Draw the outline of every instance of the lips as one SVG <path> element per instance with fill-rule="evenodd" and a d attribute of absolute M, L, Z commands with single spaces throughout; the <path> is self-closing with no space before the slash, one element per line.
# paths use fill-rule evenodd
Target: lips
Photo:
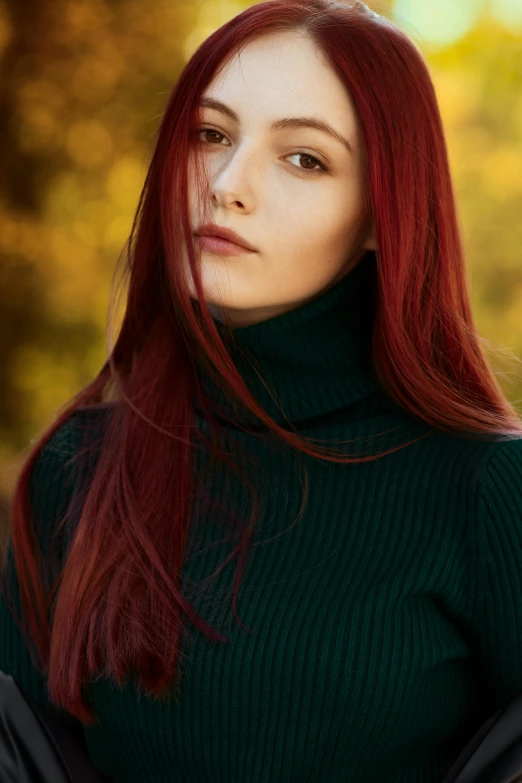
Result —
<path fill-rule="evenodd" d="M 224 239 L 250 251 L 257 252 L 255 248 L 243 237 L 231 229 L 219 226 L 216 224 L 207 224 L 200 227 L 196 232 L 197 236 L 213 237 L 214 238 Z"/>
<path fill-rule="evenodd" d="M 234 256 L 240 254 L 253 255 L 253 252 L 241 246 L 219 237 L 213 236 L 199 236 L 197 238 L 202 250 L 205 251 L 222 256 Z"/>

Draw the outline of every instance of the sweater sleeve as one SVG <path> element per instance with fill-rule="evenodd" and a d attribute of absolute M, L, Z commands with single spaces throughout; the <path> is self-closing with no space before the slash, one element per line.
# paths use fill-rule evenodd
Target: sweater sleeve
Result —
<path fill-rule="evenodd" d="M 472 631 L 474 638 L 473 653 L 483 677 L 483 684 L 490 692 L 494 711 L 505 708 L 522 690 L 522 439 L 494 444 L 479 487 L 475 532 L 472 538 L 474 557 L 472 576 Z"/>
<path fill-rule="evenodd" d="M 30 476 L 30 502 L 37 539 L 44 556 L 46 566 L 52 565 L 49 560 L 49 540 L 55 527 L 65 514 L 73 495 L 75 474 L 72 461 L 75 447 L 74 424 L 75 418 L 74 414 L 53 435 L 39 453 Z M 34 664 L 26 645 L 24 637 L 12 615 L 0 590 L 0 669 L 14 678 L 21 689 L 27 693 L 52 717 L 71 729 L 78 731 L 81 724 L 66 712 L 54 706 L 49 700 L 45 675 Z M 10 533 L 7 539 L 6 567 L 2 573 L 2 582 L 9 585 L 8 593 L 16 608 L 18 617 L 20 617 L 21 607 L 18 578 L 15 570 Z"/>

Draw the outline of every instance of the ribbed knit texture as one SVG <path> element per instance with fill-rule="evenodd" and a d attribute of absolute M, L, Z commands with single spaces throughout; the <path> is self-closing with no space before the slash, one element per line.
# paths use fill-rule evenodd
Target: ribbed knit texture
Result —
<path fill-rule="evenodd" d="M 383 450 L 429 433 L 427 438 L 377 461 L 350 466 L 302 457 L 267 435 L 261 422 L 248 434 L 234 426 L 236 411 L 202 370 L 203 389 L 223 415 L 230 414 L 229 433 L 238 445 L 237 456 L 262 497 L 261 514 L 238 598 L 238 614 L 250 632 L 239 627 L 230 610 L 235 559 L 200 596 L 196 589 L 230 554 L 228 507 L 247 524 L 252 502 L 247 488 L 230 469 L 211 464 L 205 452 L 195 450 L 195 469 L 206 490 L 226 505 L 211 517 L 197 496 L 182 586 L 185 594 L 205 620 L 230 639 L 228 644 L 213 644 L 186 622 L 190 637 L 184 641 L 180 700 L 162 704 L 139 694 L 131 680 L 122 691 L 105 677 L 88 684 L 88 693 L 100 723 L 84 731 L 88 752 L 98 769 L 123 783 L 441 783 L 459 752 L 486 719 L 522 691 L 522 441 L 481 442 L 437 432 L 400 409 L 378 384 L 371 361 L 370 287 L 375 279 L 375 255 L 369 252 L 354 271 L 329 290 L 291 312 L 236 331 L 241 348 L 247 351 L 279 400 L 291 424 L 323 445 L 389 431 L 388 435 L 346 445 L 361 454 Z M 78 430 L 102 414 L 80 410 L 63 426 L 43 451 L 33 472 L 31 497 L 35 507 L 38 535 L 43 542 L 69 503 L 75 480 L 74 467 L 65 465 L 78 448 Z M 49 709 L 44 682 L 33 667 L 20 634 L 4 604 L 0 602 L 0 666 Z M 252 369 L 241 363 L 243 376 L 261 404 L 282 424 L 286 420 Z M 302 503 L 303 466 L 307 468 L 309 496 L 303 517 L 296 522 Z"/>

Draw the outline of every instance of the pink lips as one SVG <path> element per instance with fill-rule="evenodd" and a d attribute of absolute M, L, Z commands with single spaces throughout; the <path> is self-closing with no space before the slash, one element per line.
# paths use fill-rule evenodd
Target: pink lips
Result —
<path fill-rule="evenodd" d="M 195 233 L 198 236 L 205 236 L 222 239 L 251 251 L 256 252 L 256 248 L 251 245 L 246 239 L 229 227 L 221 226 L 214 223 L 210 223 L 200 226 Z"/>
<path fill-rule="evenodd" d="M 198 236 L 197 239 L 202 250 L 217 254 L 219 255 L 228 256 L 244 254 L 250 254 L 255 252 L 225 239 L 215 236 Z"/>

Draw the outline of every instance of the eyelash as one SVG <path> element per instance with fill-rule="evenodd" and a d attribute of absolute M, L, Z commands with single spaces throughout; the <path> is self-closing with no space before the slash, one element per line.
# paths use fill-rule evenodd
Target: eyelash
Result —
<path fill-rule="evenodd" d="M 313 156 L 303 152 L 296 152 L 285 157 L 292 157 L 296 155 L 309 158 L 311 159 L 320 166 L 320 170 L 314 169 L 302 169 L 297 166 L 295 168 L 308 175 L 315 175 L 329 172 L 328 168 L 316 158 Z M 214 129 L 203 127 L 195 130 L 196 137 L 199 137 L 200 134 L 204 132 L 210 132 L 215 133 L 226 138 L 224 134 Z M 211 141 L 207 143 L 212 145 Z M 219 144 L 215 144 L 214 146 L 219 146 Z"/>

